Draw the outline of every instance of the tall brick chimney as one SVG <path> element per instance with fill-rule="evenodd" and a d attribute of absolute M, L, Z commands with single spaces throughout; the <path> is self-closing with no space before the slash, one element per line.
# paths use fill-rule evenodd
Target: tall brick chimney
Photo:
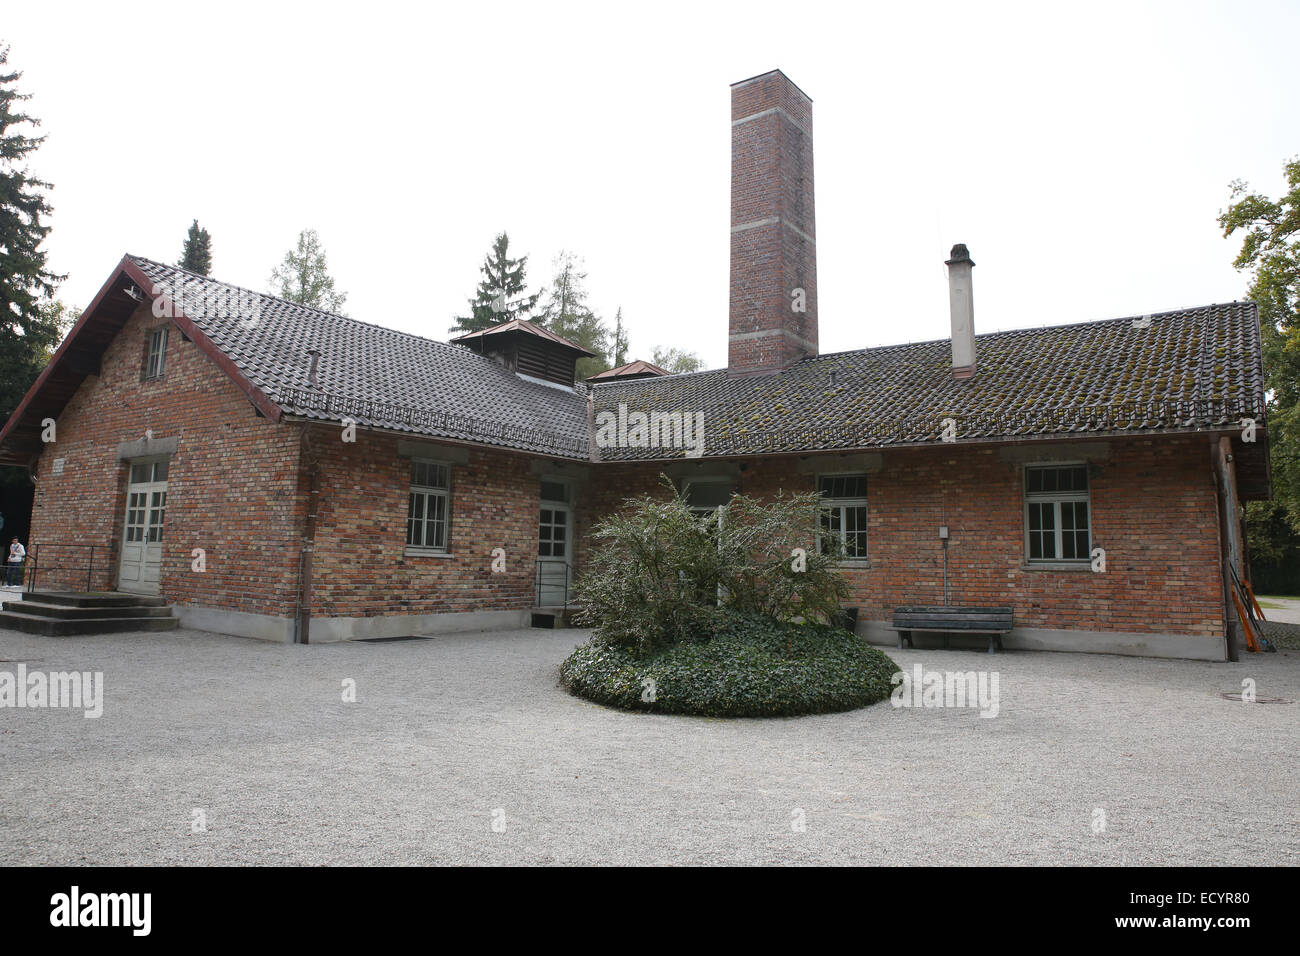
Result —
<path fill-rule="evenodd" d="M 818 351 L 812 120 L 812 101 L 778 69 L 732 85 L 732 157 L 730 292 L 728 360 L 729 370 L 744 372 L 779 369 Z"/>

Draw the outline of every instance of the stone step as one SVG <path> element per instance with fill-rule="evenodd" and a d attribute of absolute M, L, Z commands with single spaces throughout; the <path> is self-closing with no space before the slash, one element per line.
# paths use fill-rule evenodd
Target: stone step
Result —
<path fill-rule="evenodd" d="M 111 633 L 172 630 L 178 627 L 180 621 L 174 617 L 62 619 L 6 611 L 0 611 L 0 629 L 7 629 L 48 636 L 67 636 Z"/>
<path fill-rule="evenodd" d="M 172 610 L 169 606 L 143 605 L 136 604 L 117 606 L 100 606 L 90 607 L 68 604 L 45 603 L 28 599 L 19 601 L 0 601 L 0 610 L 22 614 L 61 619 L 162 618 L 172 616 Z"/>
<path fill-rule="evenodd" d="M 580 626 L 574 623 L 574 618 L 579 609 L 573 606 L 566 607 L 535 607 L 531 609 L 530 626 L 544 628 L 570 628 Z"/>
<path fill-rule="evenodd" d="M 158 596 L 132 594 L 119 592 L 29 591 L 23 595 L 24 599 L 46 604 L 56 604 L 80 607 L 113 607 L 142 606 L 161 607 L 166 606 L 165 600 Z"/>

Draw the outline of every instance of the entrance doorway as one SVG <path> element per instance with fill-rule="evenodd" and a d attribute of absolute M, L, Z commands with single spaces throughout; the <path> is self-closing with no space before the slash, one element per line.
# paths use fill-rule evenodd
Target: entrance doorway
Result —
<path fill-rule="evenodd" d="M 133 461 L 130 470 L 118 586 L 120 590 L 144 594 L 159 594 L 160 576 L 167 493 L 168 460 Z"/>
<path fill-rule="evenodd" d="M 570 486 L 562 482 L 543 480 L 541 484 L 541 493 L 538 544 L 537 601 L 540 607 L 560 607 L 568 604 L 572 570 L 572 510 L 570 500 Z"/>

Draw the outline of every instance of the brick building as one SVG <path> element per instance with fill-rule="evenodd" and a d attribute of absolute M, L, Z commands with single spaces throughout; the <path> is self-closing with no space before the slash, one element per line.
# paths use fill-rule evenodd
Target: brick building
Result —
<path fill-rule="evenodd" d="M 534 609 L 562 604 L 587 552 L 590 524 L 668 475 L 700 510 L 721 506 L 733 492 L 821 491 L 824 539 L 838 541 L 863 636 L 887 642 L 890 610 L 904 604 L 1012 605 L 1017 625 L 1006 645 L 1224 660 L 1235 652 L 1227 581 L 1248 568 L 1239 519 L 1240 502 L 1270 495 L 1258 317 L 1248 302 L 1137 317 L 975 336 L 970 252 L 958 244 L 950 256 L 951 339 L 822 355 L 818 351 L 811 101 L 778 70 L 734 85 L 729 368 L 677 376 L 640 361 L 579 384 L 573 374 L 583 349 L 528 322 L 513 322 L 445 344 L 300 306 L 135 256 L 124 257 L 0 435 L 0 462 L 29 469 L 36 486 L 30 545 L 40 586 L 162 594 L 187 626 L 283 641 L 321 641 L 525 625 Z"/>

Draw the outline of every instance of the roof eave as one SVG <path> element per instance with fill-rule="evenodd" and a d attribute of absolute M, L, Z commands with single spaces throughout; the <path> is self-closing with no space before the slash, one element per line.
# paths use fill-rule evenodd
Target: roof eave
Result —
<path fill-rule="evenodd" d="M 601 458 L 599 462 L 610 464 L 654 464 L 818 455 L 846 455 L 902 449 L 907 450 L 943 448 L 948 449 L 978 446 L 1024 445 L 1042 442 L 1095 441 L 1158 437 L 1177 437 L 1231 435 L 1240 434 L 1241 428 L 1232 424 L 1219 427 L 1084 432 L 1065 434 L 1052 433 L 1026 436 L 1005 436 L 961 439 L 948 443 L 933 441 L 900 442 L 845 446 L 820 446 L 769 451 L 733 451 L 690 457 L 683 455 L 649 458 Z"/>

